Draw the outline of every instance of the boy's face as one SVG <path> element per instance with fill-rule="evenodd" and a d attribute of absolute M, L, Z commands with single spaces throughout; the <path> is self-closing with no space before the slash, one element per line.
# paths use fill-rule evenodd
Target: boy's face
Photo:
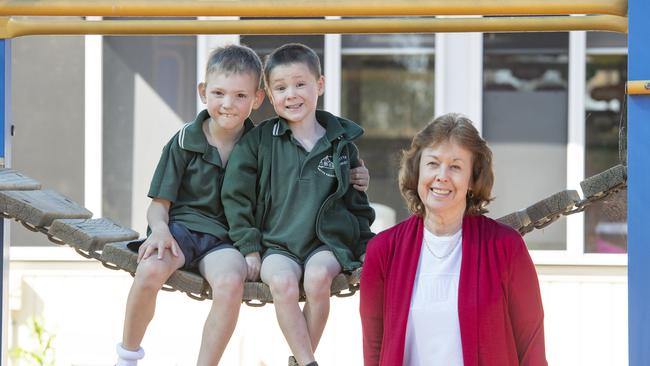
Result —
<path fill-rule="evenodd" d="M 206 76 L 206 82 L 198 84 L 198 90 L 202 101 L 206 106 L 207 110 L 212 120 L 217 123 L 219 127 L 226 129 L 240 128 L 253 109 L 257 109 L 262 103 L 264 96 L 264 91 L 258 88 L 258 82 L 252 73 L 229 73 L 213 72 Z"/>
<path fill-rule="evenodd" d="M 292 123 L 298 123 L 315 118 L 315 112 L 317 105 L 318 97 L 323 94 L 324 84 L 324 76 L 316 77 L 304 63 L 294 63 L 292 64 L 280 65 L 273 68 L 268 77 L 269 84 L 267 92 L 275 111 L 279 116 Z"/>

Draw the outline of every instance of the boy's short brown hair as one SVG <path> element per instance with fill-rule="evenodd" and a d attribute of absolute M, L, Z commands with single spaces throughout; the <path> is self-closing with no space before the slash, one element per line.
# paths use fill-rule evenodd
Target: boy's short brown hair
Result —
<path fill-rule="evenodd" d="M 321 75 L 321 65 L 319 57 L 314 50 L 304 44 L 296 43 L 290 43 L 279 47 L 266 56 L 264 66 L 264 79 L 268 88 L 270 74 L 275 67 L 283 65 L 298 63 L 305 64 L 313 75 L 318 79 Z"/>
<path fill-rule="evenodd" d="M 206 66 L 206 77 L 212 73 L 235 74 L 252 74 L 258 82 L 257 88 L 261 88 L 262 68 L 262 63 L 258 55 L 249 47 L 242 45 L 229 45 L 215 48 L 210 54 Z"/>

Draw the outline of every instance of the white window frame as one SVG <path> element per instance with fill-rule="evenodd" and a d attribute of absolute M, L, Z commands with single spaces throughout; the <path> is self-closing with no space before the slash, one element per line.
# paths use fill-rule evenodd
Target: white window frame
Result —
<path fill-rule="evenodd" d="M 93 212 L 93 218 L 102 217 L 103 185 L 103 146 L 102 142 L 103 130 L 103 35 L 84 35 L 85 48 L 84 85 L 84 111 L 85 116 L 84 135 L 84 206 Z M 86 21 L 101 21 L 103 17 L 86 17 Z"/>
<path fill-rule="evenodd" d="M 628 54 L 625 47 L 607 48 L 587 48 L 586 41 L 586 32 L 582 31 L 569 32 L 568 123 L 567 162 L 567 189 L 574 189 L 581 193 L 580 182 L 584 180 L 586 146 L 585 133 L 585 104 L 586 82 L 586 56 L 600 54 Z M 542 265 L 627 266 L 627 254 L 601 253 L 585 253 L 584 224 L 584 212 L 567 216 L 566 250 L 531 250 L 531 256 L 535 264 Z"/>

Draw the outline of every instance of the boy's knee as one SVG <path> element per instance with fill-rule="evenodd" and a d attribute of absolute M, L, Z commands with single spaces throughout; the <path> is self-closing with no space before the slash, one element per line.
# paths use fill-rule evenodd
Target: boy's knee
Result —
<path fill-rule="evenodd" d="M 273 297 L 280 300 L 285 299 L 298 299 L 299 295 L 299 287 L 298 282 L 294 276 L 290 275 L 281 274 L 277 274 L 272 276 L 268 284 L 272 293 Z"/>
<path fill-rule="evenodd" d="M 331 273 L 325 267 L 317 266 L 318 267 L 313 267 L 306 271 L 304 278 L 304 284 L 305 293 L 307 297 L 318 296 L 325 296 L 329 297 L 330 289 L 333 277 Z"/>
<path fill-rule="evenodd" d="M 134 283 L 137 286 L 143 289 L 154 290 L 159 290 L 167 280 L 173 271 L 162 263 L 157 264 L 152 261 L 150 262 L 143 262 L 137 267 Z"/>
<path fill-rule="evenodd" d="M 225 273 L 213 277 L 215 278 L 208 278 L 208 282 L 209 282 L 213 292 L 213 298 L 214 295 L 223 296 L 227 296 L 231 294 L 239 296 L 241 301 L 241 293 L 243 292 L 245 277 L 244 275 L 239 273 L 233 272 Z"/>

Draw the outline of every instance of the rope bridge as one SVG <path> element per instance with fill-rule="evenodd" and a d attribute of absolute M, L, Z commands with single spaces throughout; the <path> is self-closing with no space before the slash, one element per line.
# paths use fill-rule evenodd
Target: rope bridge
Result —
<path fill-rule="evenodd" d="M 140 236 L 136 231 L 118 224 L 107 218 L 93 219 L 90 211 L 53 190 L 42 189 L 39 182 L 17 171 L 10 169 L 0 169 L 0 215 L 6 218 L 13 218 L 29 230 L 42 233 L 52 242 L 59 245 L 68 245 L 83 257 L 98 260 L 107 268 L 115 270 L 123 270 L 134 276 L 137 266 L 137 254 L 126 247 L 129 241 L 136 239 Z M 588 206 L 626 188 L 627 180 L 627 167 L 621 164 L 581 181 L 582 196 L 575 190 L 563 190 L 541 200 L 530 206 L 502 217 L 497 220 L 516 229 L 523 236 L 535 229 L 541 229 L 553 223 L 561 217 L 584 211 Z M 173 273 L 164 286 L 162 290 L 183 292 L 193 299 L 200 300 L 211 299 L 211 290 L 207 281 L 197 273 L 180 269 Z M 352 296 L 359 288 L 360 268 L 350 273 L 341 273 L 334 280 L 331 287 L 331 295 L 342 297 Z M 246 282 L 242 301 L 251 306 L 262 306 L 267 303 L 272 303 L 272 297 L 268 286 L 261 282 Z M 299 297 L 304 301 L 304 290 Z"/>

